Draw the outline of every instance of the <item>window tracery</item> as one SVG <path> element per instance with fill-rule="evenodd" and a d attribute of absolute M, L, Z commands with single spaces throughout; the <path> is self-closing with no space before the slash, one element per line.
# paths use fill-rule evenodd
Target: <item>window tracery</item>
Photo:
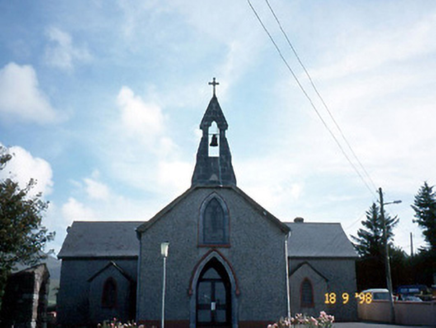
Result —
<path fill-rule="evenodd" d="M 206 201 L 205 206 L 202 206 L 202 210 L 200 214 L 200 240 L 201 244 L 208 245 L 220 245 L 229 243 L 228 214 L 227 208 L 222 200 L 217 197 L 213 197 Z"/>

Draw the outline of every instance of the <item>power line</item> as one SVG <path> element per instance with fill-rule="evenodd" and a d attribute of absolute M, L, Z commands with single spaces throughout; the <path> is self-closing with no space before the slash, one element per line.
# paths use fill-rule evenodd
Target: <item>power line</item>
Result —
<path fill-rule="evenodd" d="M 358 163 L 360 167 L 367 177 L 376 191 L 377 188 L 373 181 L 361 162 L 354 151 L 344 134 L 329 108 L 323 98 L 319 92 L 310 75 L 293 45 L 288 37 L 287 33 L 284 30 L 279 19 L 278 18 L 268 0 L 265 0 L 279 27 L 287 42 L 294 54 L 301 67 L 302 67 L 312 87 L 335 125 L 343 139 L 354 158 Z"/>
<path fill-rule="evenodd" d="M 262 21 L 260 17 L 255 9 L 249 0 L 247 0 L 248 3 L 256 17 L 273 44 L 282 60 L 292 75 L 301 90 L 311 105 L 312 109 L 314 110 L 326 129 L 327 129 L 333 139 L 349 163 L 353 168 L 372 195 L 376 198 L 375 192 L 370 187 L 362 175 L 351 160 L 338 140 L 333 132 L 322 117 L 314 103 L 300 82 L 298 78 L 288 63 L 274 39 Z"/>
<path fill-rule="evenodd" d="M 365 215 L 366 217 L 366 213 L 367 212 L 363 213 L 359 216 L 357 220 L 356 220 L 346 227 L 345 226 L 344 230 L 348 230 L 352 228 L 353 226 L 359 222 L 362 222 L 364 217 Z"/>

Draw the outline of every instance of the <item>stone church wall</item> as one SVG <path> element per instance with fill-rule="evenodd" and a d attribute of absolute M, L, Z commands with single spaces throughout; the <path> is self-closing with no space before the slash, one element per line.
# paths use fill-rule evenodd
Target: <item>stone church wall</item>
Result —
<path fill-rule="evenodd" d="M 290 271 L 297 267 L 305 262 L 309 263 L 311 267 L 327 279 L 326 287 L 323 286 L 322 279 L 311 279 L 312 272 L 308 269 L 304 272 L 298 272 L 298 277 L 291 277 L 291 302 L 293 314 L 298 313 L 306 313 L 318 316 L 320 311 L 324 311 L 335 316 L 336 320 L 341 321 L 353 321 L 357 320 L 357 303 L 355 297 L 356 287 L 355 261 L 351 259 L 336 259 L 329 258 L 325 259 L 290 259 Z M 309 277 L 314 286 L 315 307 L 313 309 L 301 308 L 300 303 L 300 288 L 302 281 L 305 277 Z M 325 304 L 325 293 L 335 293 L 336 298 L 335 304 Z M 343 303 L 342 294 L 346 292 L 349 296 L 349 301 L 345 304 Z"/>
<path fill-rule="evenodd" d="M 91 320 L 91 313 L 96 312 L 96 308 L 90 309 L 90 284 L 89 279 L 107 265 L 112 260 L 116 262 L 128 275 L 135 279 L 137 274 L 137 259 L 112 259 L 108 258 L 78 259 L 68 259 L 62 259 L 60 289 L 58 295 L 58 322 L 64 327 L 94 324 Z"/>
<path fill-rule="evenodd" d="M 90 318 L 92 322 L 98 322 L 100 323 L 109 318 L 118 318 L 124 322 L 135 319 L 134 307 L 135 303 L 136 287 L 136 282 L 134 282 L 129 279 L 113 266 L 109 266 L 89 282 L 89 302 Z M 112 306 L 104 305 L 102 303 L 105 283 L 110 280 L 114 282 L 116 289 L 114 295 L 116 296 Z"/>
<path fill-rule="evenodd" d="M 192 307 L 190 289 L 195 287 L 195 281 L 191 281 L 198 264 L 212 249 L 216 249 L 228 262 L 232 269 L 238 288 L 237 295 L 233 301 L 237 306 L 236 314 L 240 327 L 249 322 L 272 322 L 286 315 L 286 275 L 284 243 L 286 234 L 274 223 L 257 210 L 243 197 L 231 188 L 196 188 L 142 234 L 141 242 L 137 316 L 140 322 L 159 322 L 161 315 L 162 271 L 162 258 L 160 254 L 160 242 L 170 241 L 169 255 L 167 261 L 166 322 L 179 322 L 180 327 L 189 325 L 190 315 Z M 230 232 L 230 246 L 212 247 L 199 245 L 198 229 L 201 203 L 213 192 L 217 193 L 225 202 L 229 210 Z"/>

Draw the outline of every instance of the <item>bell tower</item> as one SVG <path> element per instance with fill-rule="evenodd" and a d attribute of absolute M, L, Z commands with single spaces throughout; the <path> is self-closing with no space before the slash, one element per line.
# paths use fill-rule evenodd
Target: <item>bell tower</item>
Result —
<path fill-rule="evenodd" d="M 199 185 L 207 186 L 208 185 L 236 185 L 236 178 L 232 166 L 230 149 L 226 137 L 226 132 L 228 125 L 217 99 L 216 94 L 216 86 L 220 84 L 214 79 L 208 84 L 213 86 L 213 94 L 199 127 L 202 131 L 202 136 L 199 147 L 197 152 L 196 163 L 192 179 L 192 186 Z"/>

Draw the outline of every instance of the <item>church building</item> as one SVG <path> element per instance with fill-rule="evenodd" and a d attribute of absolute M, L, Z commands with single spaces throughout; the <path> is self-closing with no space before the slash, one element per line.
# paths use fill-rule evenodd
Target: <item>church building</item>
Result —
<path fill-rule="evenodd" d="M 302 218 L 292 223 L 282 222 L 238 188 L 226 133 L 228 125 L 215 93 L 216 82 L 214 78 L 212 97 L 200 124 L 202 132 L 190 188 L 147 221 L 88 222 L 76 221 L 71 226 L 58 257 L 62 260 L 60 288 L 58 296 L 58 318 L 63 327 L 91 326 L 114 317 L 124 321 L 133 319 L 147 327 L 160 327 L 163 313 L 166 327 L 262 327 L 292 313 L 301 312 L 316 315 L 323 310 L 341 320 L 355 320 L 357 316 L 355 305 L 325 304 L 325 293 L 332 291 L 338 293 L 356 291 L 355 263 L 356 253 L 339 224 L 320 224 L 304 223 Z M 162 255 L 161 247 L 168 245 L 168 254 Z"/>

